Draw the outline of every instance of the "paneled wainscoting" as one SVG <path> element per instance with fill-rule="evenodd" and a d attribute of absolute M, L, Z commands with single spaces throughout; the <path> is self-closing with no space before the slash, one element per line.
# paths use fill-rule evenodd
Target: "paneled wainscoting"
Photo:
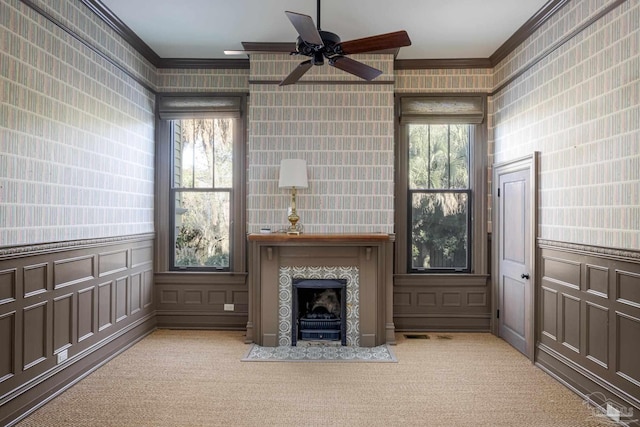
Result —
<path fill-rule="evenodd" d="M 491 323 L 491 295 L 489 279 L 489 275 L 457 274 L 427 274 L 421 275 L 394 275 L 394 319 L 397 331 L 422 331 L 426 330 L 455 331 L 490 331 Z"/>
<path fill-rule="evenodd" d="M 0 425 L 5 425 L 30 411 L 154 329 L 155 319 L 153 292 L 153 234 L 57 243 L 0 249 Z"/>
<path fill-rule="evenodd" d="M 208 273 L 186 272 L 164 272 L 155 274 L 156 315 L 158 327 L 194 329 L 221 329 L 242 330 L 246 327 L 248 308 L 247 273 Z"/>
<path fill-rule="evenodd" d="M 538 338 L 536 357 L 537 364 L 565 384 L 587 397 L 598 396 L 594 403 L 604 405 L 609 398 L 614 404 L 629 409 L 633 406 L 637 415 L 640 410 L 640 253 L 540 240 L 538 261 L 540 282 L 537 290 Z"/>

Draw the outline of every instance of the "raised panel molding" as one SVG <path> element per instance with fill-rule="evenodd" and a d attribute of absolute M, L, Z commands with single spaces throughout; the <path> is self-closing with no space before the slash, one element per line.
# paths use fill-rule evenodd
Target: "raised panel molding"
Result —
<path fill-rule="evenodd" d="M 581 312 L 580 307 L 580 299 L 564 293 L 561 296 L 561 308 L 562 312 L 561 319 L 561 328 L 562 334 L 561 341 L 563 345 L 577 353 L 580 353 Z"/>
<path fill-rule="evenodd" d="M 68 347 L 72 344 L 73 330 L 73 293 L 69 293 L 58 297 L 53 300 L 53 344 L 54 354 Z"/>
<path fill-rule="evenodd" d="M 152 330 L 157 325 L 153 295 L 153 264 L 151 260 L 136 268 L 126 267 L 125 257 L 131 265 L 132 247 L 153 247 L 153 234 L 79 240 L 0 248 L 0 389 L 0 425 L 10 425 L 110 358 Z M 130 276 L 142 276 L 148 293 L 144 295 L 146 307 L 134 316 L 130 316 Z M 147 257 L 138 253 L 139 260 Z"/>
<path fill-rule="evenodd" d="M 15 301 L 17 293 L 17 269 L 13 268 L 14 269 L 9 269 L 0 271 L 0 305 Z"/>
<path fill-rule="evenodd" d="M 4 344 L 0 348 L 0 383 L 4 382 L 15 375 L 16 371 L 15 355 L 16 353 L 16 336 L 15 331 L 16 315 L 16 311 L 11 311 L 0 316 L 0 342 Z"/>
<path fill-rule="evenodd" d="M 208 291 L 207 294 L 207 304 L 222 305 L 224 304 L 227 299 L 226 296 L 226 291 Z M 187 303 L 187 301 L 184 302 Z"/>
<path fill-rule="evenodd" d="M 195 304 L 200 305 L 203 303 L 202 292 L 201 290 L 185 290 L 183 294 L 184 302 L 184 304 Z"/>
<path fill-rule="evenodd" d="M 617 374 L 637 387 L 640 387 L 640 363 L 638 363 L 638 349 L 640 345 L 640 319 L 620 312 L 616 313 L 617 332 Z"/>
<path fill-rule="evenodd" d="M 134 315 L 142 309 L 142 274 L 138 273 L 131 276 L 130 297 L 130 303 L 131 315 Z"/>
<path fill-rule="evenodd" d="M 143 308 L 149 308 L 153 303 L 153 270 L 147 270 L 143 272 L 143 280 L 142 297 L 141 295 Z"/>
<path fill-rule="evenodd" d="M 609 345 L 609 309 L 599 305 L 586 301 L 586 357 L 603 367 L 608 369 Z"/>
<path fill-rule="evenodd" d="M 491 320 L 491 289 L 486 275 L 447 274 L 405 274 L 394 275 L 393 298 L 393 314 L 396 331 L 425 331 L 429 330 L 448 331 L 489 331 Z"/>
<path fill-rule="evenodd" d="M 25 298 L 39 294 L 48 290 L 48 263 L 42 263 L 40 264 L 23 267 L 24 293 Z"/>
<path fill-rule="evenodd" d="M 78 335 L 77 340 L 80 342 L 94 335 L 95 331 L 94 327 L 95 303 L 94 299 L 95 293 L 94 287 L 91 287 L 78 291 L 77 296 L 78 301 L 77 314 L 77 333 Z"/>
<path fill-rule="evenodd" d="M 536 363 L 568 385 L 586 395 L 598 390 L 623 407 L 632 407 L 640 412 L 640 365 L 638 357 L 640 353 L 640 251 L 614 249 L 538 239 L 538 255 L 540 260 L 554 259 L 551 277 L 543 277 L 539 283 L 539 339 Z M 548 331 L 553 323 L 552 304 L 554 292 L 558 294 L 558 316 L 559 342 L 551 341 Z M 578 275 L 578 267 L 583 271 L 582 277 Z M 559 273 L 560 266 L 565 269 Z"/>
<path fill-rule="evenodd" d="M 459 291 L 457 292 L 442 292 L 442 306 L 449 307 L 460 307 L 461 305 L 461 295 Z"/>
<path fill-rule="evenodd" d="M 160 304 L 168 304 L 177 305 L 178 303 L 178 296 L 179 294 L 177 290 L 161 290 L 160 293 Z"/>
<path fill-rule="evenodd" d="M 606 267 L 590 264 L 586 264 L 586 291 L 604 298 L 608 298 L 609 292 L 609 269 Z"/>
<path fill-rule="evenodd" d="M 149 246 L 144 246 L 132 248 L 131 253 L 131 267 L 134 268 L 147 264 L 152 263 L 153 259 L 153 248 L 150 244 Z"/>
<path fill-rule="evenodd" d="M 575 289 L 580 289 L 581 275 L 581 263 L 553 257 L 543 256 L 542 259 L 542 267 L 543 279 Z"/>
<path fill-rule="evenodd" d="M 100 253 L 98 255 L 98 276 L 101 277 L 127 270 L 128 266 L 128 249 L 122 249 L 122 250 Z"/>
<path fill-rule="evenodd" d="M 127 318 L 129 314 L 129 306 L 130 302 L 129 293 L 129 277 L 123 277 L 115 280 L 116 292 L 115 303 L 116 301 L 116 323 L 121 321 Z"/>
<path fill-rule="evenodd" d="M 432 307 L 437 306 L 437 302 L 436 293 L 434 292 L 418 292 L 417 295 L 417 306 L 422 307 Z"/>
<path fill-rule="evenodd" d="M 57 289 L 90 280 L 95 277 L 94 270 L 94 255 L 87 255 L 63 260 L 55 261 L 53 270 L 54 278 L 54 288 Z"/>
<path fill-rule="evenodd" d="M 23 316 L 22 340 L 23 346 L 23 370 L 27 370 L 40 363 L 46 360 L 47 355 L 46 351 L 47 345 L 46 322 L 47 322 L 47 307 L 48 301 L 43 301 L 38 303 L 24 308 L 22 316 Z"/>
<path fill-rule="evenodd" d="M 233 290 L 235 291 L 231 291 L 232 299 L 231 297 L 232 303 L 239 305 L 247 305 L 248 303 L 248 293 L 246 290 L 238 291 L 237 291 Z"/>
<path fill-rule="evenodd" d="M 476 292 L 468 291 L 467 296 L 466 305 L 470 307 L 487 307 L 487 293 L 483 291 L 481 292 Z"/>
<path fill-rule="evenodd" d="M 101 331 L 116 323 L 115 322 L 114 285 L 112 281 L 98 285 L 98 331 Z"/>
<path fill-rule="evenodd" d="M 542 296 L 541 305 L 542 313 L 541 317 L 542 323 L 542 328 L 541 332 L 548 337 L 557 342 L 558 304 L 558 291 L 542 286 Z"/>
<path fill-rule="evenodd" d="M 627 271 L 616 270 L 616 297 L 618 302 L 624 304 L 637 308 L 640 308 L 640 274 Z"/>

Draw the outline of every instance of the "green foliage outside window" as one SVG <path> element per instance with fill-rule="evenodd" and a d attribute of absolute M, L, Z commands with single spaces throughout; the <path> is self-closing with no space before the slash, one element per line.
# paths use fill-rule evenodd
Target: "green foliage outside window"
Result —
<path fill-rule="evenodd" d="M 174 265 L 178 267 L 213 267 L 219 269 L 230 268 L 230 224 L 233 159 L 232 154 L 232 119 L 193 119 L 174 121 L 174 174 L 173 185 L 175 197 L 174 213 L 175 217 L 175 232 Z"/>
<path fill-rule="evenodd" d="M 411 268 L 415 270 L 432 269 L 447 269 L 464 270 L 468 268 L 469 224 L 469 169 L 470 125 L 419 125 L 409 125 L 409 188 L 410 196 Z"/>

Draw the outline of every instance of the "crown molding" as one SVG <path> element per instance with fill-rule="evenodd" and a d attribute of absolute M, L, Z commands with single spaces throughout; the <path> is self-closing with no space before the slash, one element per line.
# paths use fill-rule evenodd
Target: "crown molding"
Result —
<path fill-rule="evenodd" d="M 80 0 L 80 2 L 90 9 L 95 14 L 100 18 L 112 29 L 144 57 L 155 66 L 157 67 L 161 59 L 159 55 L 150 47 L 132 30 L 123 22 L 109 9 L 99 0 Z"/>
<path fill-rule="evenodd" d="M 490 60 L 485 58 L 454 58 L 452 59 L 399 59 L 394 62 L 394 70 L 434 69 L 471 68 L 492 68 L 492 64 Z"/>
<path fill-rule="evenodd" d="M 488 58 L 434 59 L 417 59 L 395 60 L 394 70 L 420 69 L 455 68 L 492 68 L 507 56 L 566 4 L 570 0 L 550 0 L 524 24 Z M 99 0 L 79 0 L 152 64 L 158 68 L 177 68 L 244 69 L 248 68 L 249 59 L 196 59 L 162 58 L 152 49 L 132 30 Z M 384 51 L 374 53 L 393 53 L 396 59 L 399 49 Z"/>
<path fill-rule="evenodd" d="M 160 58 L 156 67 L 162 69 L 172 68 L 179 69 L 249 69 L 250 67 L 249 59 L 213 59 L 191 58 Z"/>
<path fill-rule="evenodd" d="M 492 67 L 496 65 L 505 58 L 512 52 L 565 5 L 571 0 L 549 0 L 539 11 L 528 20 L 506 41 L 489 57 Z"/>

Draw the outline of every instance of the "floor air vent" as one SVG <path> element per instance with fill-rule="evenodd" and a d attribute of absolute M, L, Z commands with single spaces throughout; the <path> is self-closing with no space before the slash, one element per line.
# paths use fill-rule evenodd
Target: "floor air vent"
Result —
<path fill-rule="evenodd" d="M 424 334 L 404 334 L 405 338 L 410 339 L 430 339 L 430 337 L 428 335 Z"/>

